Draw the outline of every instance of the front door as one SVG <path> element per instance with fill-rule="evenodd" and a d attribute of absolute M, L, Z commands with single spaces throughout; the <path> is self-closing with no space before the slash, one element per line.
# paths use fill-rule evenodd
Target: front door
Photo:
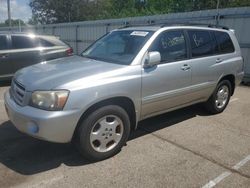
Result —
<path fill-rule="evenodd" d="M 11 63 L 10 62 L 9 57 L 8 40 L 7 35 L 0 35 L 0 79 L 4 77 L 10 77 L 13 72 L 13 67 Z"/>
<path fill-rule="evenodd" d="M 191 93 L 190 87 L 191 83 L 191 68 L 190 63 L 187 47 L 186 38 L 182 30 L 170 30 L 162 33 L 158 36 L 148 51 L 156 51 L 160 52 L 161 56 L 161 62 L 159 65 L 149 68 L 144 68 L 142 72 L 142 106 L 141 113 L 142 119 L 162 112 L 191 102 L 189 96 Z"/>

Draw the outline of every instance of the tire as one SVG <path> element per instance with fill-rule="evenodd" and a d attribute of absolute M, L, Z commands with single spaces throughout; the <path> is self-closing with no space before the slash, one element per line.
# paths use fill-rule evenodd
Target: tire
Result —
<path fill-rule="evenodd" d="M 93 112 L 81 122 L 76 134 L 77 138 L 75 143 L 78 149 L 83 156 L 87 159 L 91 161 L 98 161 L 106 159 L 118 153 L 125 144 L 129 136 L 130 132 L 130 121 L 129 117 L 127 113 L 124 109 L 119 106 L 115 105 L 109 105 L 100 108 Z"/>
<path fill-rule="evenodd" d="M 205 106 L 208 112 L 212 114 L 217 114 L 223 112 L 227 106 L 231 96 L 232 91 L 232 87 L 230 81 L 226 80 L 222 80 L 217 86 L 215 90 L 211 96 L 205 104 Z"/>

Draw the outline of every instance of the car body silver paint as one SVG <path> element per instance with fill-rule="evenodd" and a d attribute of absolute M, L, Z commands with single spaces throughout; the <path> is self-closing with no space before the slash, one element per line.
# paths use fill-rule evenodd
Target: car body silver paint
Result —
<path fill-rule="evenodd" d="M 155 32 L 142 48 L 129 66 L 115 64 L 89 59 L 83 57 L 73 56 L 41 63 L 21 70 L 16 73 L 14 79 L 24 85 L 26 90 L 26 105 L 22 107 L 18 106 L 11 98 L 8 92 L 5 95 L 5 103 L 8 110 L 10 119 L 18 129 L 30 135 L 38 138 L 56 142 L 69 142 L 82 115 L 91 106 L 106 99 L 111 99 L 115 97 L 125 97 L 131 100 L 135 106 L 136 116 L 136 122 L 149 117 L 207 100 L 211 95 L 220 79 L 226 75 L 234 75 L 236 79 L 236 84 L 239 84 L 243 76 L 243 72 L 242 68 L 243 64 L 239 46 L 236 38 L 233 32 L 219 29 L 201 27 L 179 26 L 162 28 L 154 27 Z M 197 58 L 162 64 L 149 68 L 143 68 L 144 63 L 150 46 L 160 33 L 172 29 L 196 29 L 215 30 L 227 32 L 230 35 L 235 47 L 234 53 Z M 32 92 L 36 90 L 57 90 L 59 89 L 66 89 L 70 91 L 69 97 L 63 111 L 53 111 L 49 112 L 31 107 L 28 104 Z M 27 131 L 31 121 L 43 129 L 36 133 L 31 133 Z M 183 64 L 187 64 L 191 67 L 186 70 L 182 70 Z M 143 31 L 144 27 L 134 28 Z M 219 57 L 222 61 L 216 62 Z"/>

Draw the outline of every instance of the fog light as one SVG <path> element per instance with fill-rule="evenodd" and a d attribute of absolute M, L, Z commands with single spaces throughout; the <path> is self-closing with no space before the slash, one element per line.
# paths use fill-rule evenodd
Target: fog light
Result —
<path fill-rule="evenodd" d="M 34 134 L 39 132 L 39 129 L 38 125 L 34 124 L 36 123 L 30 122 L 28 124 L 28 132 Z"/>

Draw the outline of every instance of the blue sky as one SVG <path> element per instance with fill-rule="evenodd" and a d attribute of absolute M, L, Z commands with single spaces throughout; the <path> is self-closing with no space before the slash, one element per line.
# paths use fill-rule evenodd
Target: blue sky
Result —
<path fill-rule="evenodd" d="M 10 0 L 11 8 L 11 15 L 12 19 L 23 19 L 26 23 L 31 16 L 32 15 L 31 10 L 28 4 L 29 4 L 30 0 Z M 7 18 L 7 0 L 0 0 L 0 22 L 2 22 L 6 20 Z"/>

